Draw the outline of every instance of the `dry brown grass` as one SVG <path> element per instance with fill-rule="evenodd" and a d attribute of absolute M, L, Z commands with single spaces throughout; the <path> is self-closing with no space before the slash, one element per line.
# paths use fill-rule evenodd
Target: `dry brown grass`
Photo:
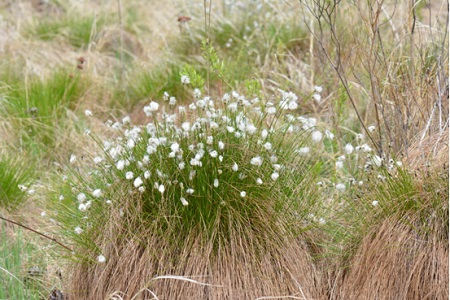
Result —
<path fill-rule="evenodd" d="M 323 298 L 322 280 L 320 272 L 315 266 L 305 244 L 299 239 L 280 231 L 278 235 L 285 237 L 273 239 L 268 232 L 256 232 L 252 226 L 234 229 L 231 237 L 217 247 L 205 239 L 203 234 L 193 229 L 186 238 L 174 242 L 173 233 L 163 234 L 142 225 L 138 228 L 126 228 L 123 222 L 110 222 L 104 229 L 99 245 L 108 261 L 104 263 L 81 264 L 74 270 L 67 290 L 73 299 L 113 299 L 114 294 L 126 299 L 150 299 L 153 292 L 160 299 L 255 299 L 266 296 L 294 296 L 298 299 L 316 299 Z M 194 283 L 179 279 L 153 279 L 162 275 L 182 276 L 205 284 Z"/>
<path fill-rule="evenodd" d="M 448 175 L 448 129 L 443 132 L 439 132 L 424 139 L 418 139 L 410 149 L 409 157 L 405 160 L 409 170 L 415 174 L 414 185 L 418 192 L 415 208 L 389 215 L 389 208 L 386 208 L 385 216 L 378 222 L 372 222 L 370 229 L 363 237 L 356 252 L 349 261 L 339 263 L 335 273 L 330 278 L 335 281 L 330 283 L 330 299 L 448 299 L 449 289 L 449 246 Z M 393 205 L 401 205 L 398 199 L 391 199 Z"/>
<path fill-rule="evenodd" d="M 449 159 L 449 130 L 447 126 L 446 130 L 437 132 L 424 138 L 418 137 L 411 147 L 405 160 L 406 165 L 412 170 L 437 170 L 448 167 Z"/>
<path fill-rule="evenodd" d="M 442 221 L 430 216 L 428 221 L 430 222 L 430 232 L 423 233 L 411 226 L 409 222 L 415 223 L 414 216 L 408 220 L 387 219 L 377 226 L 364 238 L 356 254 L 348 267 L 348 271 L 341 271 L 341 277 L 336 290 L 331 298 L 336 299 L 448 299 L 449 286 L 448 282 L 449 270 L 448 272 L 449 256 L 448 237 L 442 236 L 448 234 Z"/>

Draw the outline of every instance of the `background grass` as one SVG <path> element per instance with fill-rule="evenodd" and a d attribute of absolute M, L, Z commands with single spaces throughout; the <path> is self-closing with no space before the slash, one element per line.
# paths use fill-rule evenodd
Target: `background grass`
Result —
<path fill-rule="evenodd" d="M 408 227 L 425 241 L 448 241 L 448 194 L 448 56 L 448 1 L 422 1 L 414 6 L 408 1 L 349 2 L 325 1 L 212 1 L 211 11 L 201 3 L 181 1 L 59 1 L 5 1 L 0 6 L 0 65 L 0 204 L 4 212 L 40 230 L 58 233 L 57 227 L 49 214 L 41 216 L 50 203 L 72 205 L 71 186 L 57 183 L 67 172 L 67 165 L 71 154 L 77 155 L 77 164 L 68 166 L 74 173 L 84 170 L 101 151 L 85 130 L 96 133 L 100 140 L 117 136 L 117 132 L 101 125 L 109 119 L 120 122 L 124 116 L 131 115 L 132 124 L 144 124 L 147 120 L 141 110 L 151 101 L 163 104 L 164 91 L 177 98 L 177 104 L 188 105 L 194 100 L 191 88 L 180 83 L 182 74 L 196 74 L 206 82 L 200 88 L 203 94 L 219 99 L 227 92 L 235 90 L 249 99 L 258 97 L 264 101 L 277 101 L 280 88 L 299 95 L 299 107 L 292 115 L 317 119 L 317 128 L 335 135 L 310 149 L 307 159 L 315 160 L 314 175 L 304 181 L 292 174 L 286 188 L 301 181 L 304 189 L 312 193 L 305 205 L 311 209 L 297 212 L 310 253 L 329 275 L 350 268 L 372 236 L 382 236 L 382 223 L 405 231 Z M 31 259 L 41 263 L 31 252 L 43 246 L 30 238 L 31 233 L 7 229 L 3 225 L 2 267 L 18 278 L 2 273 L 0 289 L 0 299 L 46 297 L 52 286 L 45 279 L 32 288 L 23 281 L 25 269 Z M 75 221 L 56 236 L 66 244 L 83 244 L 98 249 L 74 233 Z M 19 183 L 37 191 L 33 196 L 19 190 Z M 315 86 L 323 87 L 320 101 L 314 100 Z M 56 254 L 48 268 L 66 261 Z M 352 154 L 344 154 L 347 143 L 356 148 Z M 188 22 L 177 22 L 179 16 L 191 17 Z M 330 291 L 340 282 L 330 279 Z M 85 109 L 92 110 L 93 117 L 85 116 Z M 345 185 L 345 192 L 335 188 L 338 184 Z M 382 158 L 382 164 L 379 168 L 373 161 Z M 373 152 L 364 152 L 365 146 L 373 148 Z M 290 196 L 293 191 L 279 191 Z M 340 295 L 329 294 L 338 300 Z M 203 44 L 208 37 L 210 45 Z"/>

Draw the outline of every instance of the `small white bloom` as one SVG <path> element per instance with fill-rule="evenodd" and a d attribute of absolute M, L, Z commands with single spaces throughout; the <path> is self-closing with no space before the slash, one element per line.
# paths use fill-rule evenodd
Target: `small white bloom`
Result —
<path fill-rule="evenodd" d="M 157 102 L 151 101 L 149 105 L 144 107 L 144 112 L 146 115 L 147 116 L 151 116 L 153 112 L 157 111 L 159 108 L 159 104 Z"/>
<path fill-rule="evenodd" d="M 187 200 L 183 197 L 180 198 L 180 199 L 182 203 L 183 206 L 187 206 L 189 204 Z"/>
<path fill-rule="evenodd" d="M 116 164 L 116 168 L 119 170 L 123 170 L 125 166 L 125 161 L 123 160 L 119 160 Z"/>
<path fill-rule="evenodd" d="M 76 157 L 74 154 L 71 154 L 69 162 L 72 164 L 74 164 L 75 163 L 77 158 Z"/>
<path fill-rule="evenodd" d="M 382 164 L 382 158 L 377 155 L 373 155 L 372 160 L 372 161 L 376 166 L 380 167 Z"/>
<path fill-rule="evenodd" d="M 251 135 L 252 135 L 257 131 L 257 127 L 252 124 L 248 124 L 246 127 L 246 131 Z"/>
<path fill-rule="evenodd" d="M 317 93 L 315 93 L 313 94 L 313 98 L 316 102 L 320 102 L 321 100 L 321 95 Z"/>
<path fill-rule="evenodd" d="M 182 75 L 181 78 L 181 83 L 186 85 L 189 84 L 190 84 L 190 78 L 186 75 Z"/>
<path fill-rule="evenodd" d="M 242 191 L 241 190 L 240 195 L 242 198 L 246 197 L 246 192 L 244 191 Z"/>
<path fill-rule="evenodd" d="M 375 201 L 372 202 L 372 204 L 374 207 L 378 206 L 379 202 L 375 200 Z"/>
<path fill-rule="evenodd" d="M 29 195 L 33 195 L 37 192 L 33 189 L 29 189 L 28 192 Z"/>
<path fill-rule="evenodd" d="M 265 110 L 267 114 L 272 115 L 276 113 L 276 108 L 272 106 L 268 107 L 266 107 L 266 110 Z"/>
<path fill-rule="evenodd" d="M 171 150 L 175 153 L 179 152 L 180 148 L 179 144 L 175 142 L 176 143 L 173 143 L 170 147 Z"/>
<path fill-rule="evenodd" d="M 222 102 L 224 103 L 228 103 L 231 98 L 229 94 L 227 93 L 225 93 L 222 98 Z"/>
<path fill-rule="evenodd" d="M 211 129 L 215 129 L 219 128 L 219 124 L 213 121 L 210 122 L 210 127 Z"/>
<path fill-rule="evenodd" d="M 44 211 L 41 212 L 41 217 L 45 217 L 46 216 L 46 212 Z"/>
<path fill-rule="evenodd" d="M 128 139 L 127 143 L 126 145 L 128 149 L 133 149 L 135 147 L 135 143 L 133 139 Z"/>
<path fill-rule="evenodd" d="M 59 201 L 60 201 L 64 200 L 64 196 L 62 195 L 59 196 Z"/>
<path fill-rule="evenodd" d="M 272 148 L 272 144 L 269 142 L 266 143 L 262 146 L 267 150 L 271 150 Z"/>
<path fill-rule="evenodd" d="M 363 134 L 359 133 L 360 134 L 356 134 L 356 139 L 359 140 L 363 140 L 365 138 Z"/>
<path fill-rule="evenodd" d="M 334 138 L 334 134 L 329 131 L 330 130 L 325 130 L 325 134 L 328 139 L 332 140 Z"/>
<path fill-rule="evenodd" d="M 315 92 L 320 93 L 323 91 L 323 87 L 321 86 L 314 86 L 314 88 Z"/>
<path fill-rule="evenodd" d="M 310 148 L 308 147 L 302 147 L 297 150 L 295 151 L 299 154 L 302 155 L 306 155 L 310 152 Z"/>
<path fill-rule="evenodd" d="M 237 164 L 238 163 L 234 163 L 233 167 L 232 165 L 232 170 L 236 172 L 236 170 L 237 172 L 239 168 Z"/>
<path fill-rule="evenodd" d="M 336 164 L 335 163 L 337 169 L 342 169 L 344 165 L 342 161 L 337 161 Z"/>
<path fill-rule="evenodd" d="M 275 172 L 271 174 L 271 178 L 274 182 L 275 181 L 279 178 L 279 173 Z"/>
<path fill-rule="evenodd" d="M 345 149 L 344 147 L 344 152 L 347 154 L 351 154 L 353 152 L 354 148 L 351 144 L 346 144 Z"/>
<path fill-rule="evenodd" d="M 266 139 L 268 135 L 268 130 L 264 129 L 263 131 L 262 129 L 261 135 L 262 139 Z"/>
<path fill-rule="evenodd" d="M 235 130 L 236 129 L 232 126 L 227 126 L 226 128 L 229 133 L 233 133 Z"/>
<path fill-rule="evenodd" d="M 213 144 L 213 137 L 212 136 L 208 136 L 206 142 L 206 144 L 211 145 Z"/>
<path fill-rule="evenodd" d="M 273 164 L 273 167 L 275 171 L 280 171 L 282 167 L 280 164 Z"/>
<path fill-rule="evenodd" d="M 80 234 L 84 231 L 83 230 L 81 227 L 77 226 L 74 231 L 75 231 L 75 233 L 79 235 Z"/>
<path fill-rule="evenodd" d="M 338 184 L 336 184 L 336 189 L 342 192 L 344 192 L 346 188 L 345 185 L 346 184 L 340 183 Z"/>
<path fill-rule="evenodd" d="M 201 99 L 196 102 L 196 106 L 200 108 L 204 108 L 206 105 L 206 104 L 205 100 Z"/>
<path fill-rule="evenodd" d="M 318 223 L 321 225 L 325 225 L 326 223 L 325 219 L 321 218 L 318 220 Z"/>
<path fill-rule="evenodd" d="M 397 161 L 396 164 L 398 167 L 402 167 L 402 162 L 401 161 Z"/>
<path fill-rule="evenodd" d="M 164 101 L 168 101 L 170 96 L 168 92 L 166 90 L 163 94 L 163 99 Z"/>
<path fill-rule="evenodd" d="M 86 209 L 90 208 L 92 204 L 92 201 L 90 200 L 88 201 L 87 201 L 85 205 Z"/>
<path fill-rule="evenodd" d="M 18 187 L 20 190 L 24 192 L 24 191 L 28 190 L 28 187 L 24 186 L 26 185 L 19 184 Z"/>
<path fill-rule="evenodd" d="M 270 158 L 270 162 L 273 164 L 277 163 L 278 159 L 279 158 L 275 155 L 272 155 Z"/>
<path fill-rule="evenodd" d="M 92 113 L 90 110 L 89 110 L 85 110 L 85 115 L 89 117 L 94 115 Z"/>
<path fill-rule="evenodd" d="M 259 156 L 255 156 L 257 157 L 253 157 L 250 162 L 252 165 L 257 166 L 261 166 L 263 162 L 263 159 Z"/>
<path fill-rule="evenodd" d="M 377 128 L 373 125 L 372 125 L 367 128 L 369 132 L 374 132 L 376 129 Z"/>
<path fill-rule="evenodd" d="M 364 143 L 361 147 L 362 151 L 367 153 L 372 151 L 372 149 L 369 145 L 365 144 Z"/>
<path fill-rule="evenodd" d="M 258 185 L 262 185 L 263 183 L 262 179 L 261 178 L 257 178 L 256 181 L 256 182 Z"/>
<path fill-rule="evenodd" d="M 79 193 L 77 196 L 77 198 L 78 202 L 83 203 L 86 199 L 86 195 L 83 193 Z"/>
<path fill-rule="evenodd" d="M 194 190 L 192 188 L 188 188 L 186 191 L 186 193 L 190 194 L 190 195 L 194 193 Z"/>
<path fill-rule="evenodd" d="M 219 185 L 219 180 L 218 179 L 214 179 L 214 181 L 213 186 L 217 188 Z"/>
<path fill-rule="evenodd" d="M 182 129 L 186 132 L 188 132 L 190 129 L 190 123 L 188 122 L 183 122 L 181 126 Z"/>
<path fill-rule="evenodd" d="M 162 194 L 163 194 L 165 190 L 165 187 L 162 183 L 160 186 L 159 184 L 158 191 Z"/>
<path fill-rule="evenodd" d="M 215 150 L 214 150 L 210 152 L 210 156 L 214 158 L 216 158 L 218 156 L 218 152 Z"/>
<path fill-rule="evenodd" d="M 100 254 L 97 258 L 97 260 L 99 263 L 103 263 L 107 261 L 106 260 L 105 256 L 101 255 Z"/>
<path fill-rule="evenodd" d="M 148 170 L 144 172 L 144 178 L 146 179 L 150 178 L 151 175 L 150 170 L 149 172 Z"/>
<path fill-rule="evenodd" d="M 122 124 L 125 124 L 123 125 L 131 123 L 131 118 L 129 116 L 125 116 L 122 120 Z"/>
<path fill-rule="evenodd" d="M 170 97 L 169 101 L 169 105 L 173 106 L 176 105 L 176 98 L 174 97 Z"/>
<path fill-rule="evenodd" d="M 134 173 L 130 171 L 128 172 L 127 172 L 125 177 L 126 177 L 127 180 L 130 180 L 134 178 Z"/>
<path fill-rule="evenodd" d="M 139 192 L 142 193 L 145 191 L 145 187 L 144 186 L 140 186 L 138 189 Z"/>
<path fill-rule="evenodd" d="M 134 187 L 138 188 L 139 187 L 143 184 L 143 182 L 141 178 L 142 177 L 137 177 L 134 181 L 133 183 Z"/>
<path fill-rule="evenodd" d="M 228 105 L 228 109 L 232 112 L 236 112 L 238 107 L 236 102 L 233 102 Z"/>
<path fill-rule="evenodd" d="M 102 158 L 98 156 L 93 159 L 93 160 L 95 164 L 100 164 L 102 162 Z"/>
<path fill-rule="evenodd" d="M 95 198 L 98 198 L 102 196 L 102 192 L 101 189 L 97 189 L 93 191 L 92 194 Z"/>
<path fill-rule="evenodd" d="M 87 208 L 86 204 L 82 203 L 80 204 L 79 204 L 78 208 L 81 212 L 85 212 L 87 209 Z"/>
<path fill-rule="evenodd" d="M 298 107 L 298 106 L 297 102 L 293 101 L 290 101 L 288 104 L 288 109 L 292 111 L 297 109 Z"/>
<path fill-rule="evenodd" d="M 321 132 L 317 130 L 313 132 L 311 136 L 312 140 L 317 143 L 321 141 L 323 136 Z"/>
<path fill-rule="evenodd" d="M 200 98 L 201 94 L 201 91 L 197 88 L 195 88 L 193 92 L 195 98 L 198 98 L 196 99 Z"/>
<path fill-rule="evenodd" d="M 221 141 L 219 141 L 218 144 L 218 148 L 221 150 L 223 150 L 225 146 L 225 144 Z"/>

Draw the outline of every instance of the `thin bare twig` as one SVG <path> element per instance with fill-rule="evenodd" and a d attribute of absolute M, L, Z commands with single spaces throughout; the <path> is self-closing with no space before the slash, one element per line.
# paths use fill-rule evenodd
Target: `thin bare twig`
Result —
<path fill-rule="evenodd" d="M 0 220 L 1 219 L 5 221 L 21 227 L 25 229 L 33 232 L 39 235 L 56 243 L 71 252 L 73 252 L 73 250 L 67 246 L 63 244 L 57 240 L 53 238 L 27 226 L 14 221 L 0 216 Z"/>

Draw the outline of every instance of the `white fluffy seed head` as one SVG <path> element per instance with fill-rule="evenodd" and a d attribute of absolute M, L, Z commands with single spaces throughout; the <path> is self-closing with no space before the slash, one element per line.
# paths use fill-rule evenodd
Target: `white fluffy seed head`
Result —
<path fill-rule="evenodd" d="M 263 162 L 263 161 L 262 157 L 258 156 L 254 157 L 253 157 L 250 162 L 252 165 L 257 166 L 261 166 Z"/>
<path fill-rule="evenodd" d="M 323 134 L 319 131 L 317 130 L 313 132 L 311 136 L 313 142 L 317 143 L 321 141 L 323 136 Z"/>
<path fill-rule="evenodd" d="M 139 187 L 143 184 L 143 179 L 142 181 L 141 177 L 137 177 L 134 181 L 133 183 L 134 187 L 138 188 Z"/>
<path fill-rule="evenodd" d="M 101 189 L 97 189 L 93 191 L 92 194 L 95 198 L 98 198 L 102 196 L 102 192 Z"/>
<path fill-rule="evenodd" d="M 274 181 L 276 181 L 279 177 L 279 173 L 275 172 L 274 171 L 271 175 L 271 179 Z"/>
<path fill-rule="evenodd" d="M 183 206 L 188 206 L 189 203 L 188 202 L 184 197 L 181 197 L 180 199 L 182 203 Z"/>

